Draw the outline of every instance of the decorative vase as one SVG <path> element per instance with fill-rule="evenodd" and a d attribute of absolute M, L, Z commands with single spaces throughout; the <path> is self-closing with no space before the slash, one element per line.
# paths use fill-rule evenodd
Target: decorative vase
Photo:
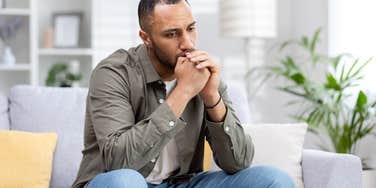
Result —
<path fill-rule="evenodd" d="M 376 170 L 363 170 L 362 173 L 362 185 L 363 183 L 362 187 L 365 188 L 375 188 L 376 186 Z"/>
<path fill-rule="evenodd" d="M 2 61 L 0 61 L 4 64 L 9 65 L 14 65 L 16 63 L 16 59 L 10 47 L 9 46 L 5 46 L 2 58 Z"/>

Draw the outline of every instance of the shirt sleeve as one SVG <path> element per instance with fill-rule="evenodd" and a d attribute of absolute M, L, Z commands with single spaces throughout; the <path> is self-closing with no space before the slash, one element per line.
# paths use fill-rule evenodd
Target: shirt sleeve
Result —
<path fill-rule="evenodd" d="M 130 100 L 129 83 L 126 76 L 126 72 L 118 72 L 122 70 L 104 66 L 96 69 L 92 75 L 88 97 L 88 110 L 91 116 L 90 120 L 93 126 L 103 160 L 106 170 L 110 170 L 122 168 L 129 168 L 138 170 L 145 166 L 151 160 L 157 157 L 162 149 L 175 134 L 184 127 L 186 123 L 176 117 L 169 106 L 165 103 L 161 104 L 152 114 L 139 122 L 135 122 L 135 115 L 132 109 Z"/>
<path fill-rule="evenodd" d="M 254 146 L 250 136 L 245 134 L 240 121 L 236 115 L 235 111 L 229 98 L 227 91 L 227 87 L 221 80 L 220 88 L 219 90 L 226 108 L 226 113 L 224 122 L 212 122 L 208 120 L 207 116 L 205 116 L 205 121 L 207 129 L 206 134 L 206 138 L 209 143 L 211 148 L 213 152 L 214 159 L 216 163 L 221 169 L 230 174 L 233 174 L 237 172 L 250 166 L 254 155 Z"/>

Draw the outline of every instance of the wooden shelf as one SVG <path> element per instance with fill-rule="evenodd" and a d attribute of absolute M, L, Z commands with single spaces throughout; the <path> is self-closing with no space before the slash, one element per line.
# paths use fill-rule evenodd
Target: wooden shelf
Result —
<path fill-rule="evenodd" d="M 13 15 L 26 16 L 30 15 L 30 10 L 28 9 L 11 8 L 0 8 L 0 15 Z"/>
<path fill-rule="evenodd" d="M 39 50 L 39 55 L 44 56 L 65 56 L 63 55 L 72 56 L 91 56 L 92 54 L 92 49 L 88 48 L 42 48 L 40 49 Z"/>
<path fill-rule="evenodd" d="M 22 64 L 8 65 L 4 65 L 0 64 L 0 71 L 30 71 L 30 64 L 28 64 L 24 63 L 26 64 Z"/>

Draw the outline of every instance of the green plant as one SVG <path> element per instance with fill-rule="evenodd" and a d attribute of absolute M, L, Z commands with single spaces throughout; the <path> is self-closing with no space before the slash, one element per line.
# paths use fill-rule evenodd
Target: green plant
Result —
<path fill-rule="evenodd" d="M 300 40 L 284 42 L 281 46 L 282 51 L 288 46 L 295 45 L 305 53 L 309 57 L 302 60 L 296 57 L 287 56 L 281 60 L 279 64 L 268 68 L 275 76 L 282 77 L 288 81 L 286 85 L 279 87 L 280 90 L 297 97 L 297 100 L 290 101 L 288 104 L 300 105 L 303 109 L 300 114 L 291 116 L 299 121 L 303 121 L 309 124 L 309 131 L 318 134 L 323 130 L 329 137 L 335 152 L 342 153 L 350 153 L 355 154 L 357 143 L 366 136 L 372 134 L 372 130 L 376 125 L 375 119 L 376 101 L 369 101 L 367 96 L 361 89 L 354 93 L 353 91 L 363 77 L 362 70 L 373 60 L 361 61 L 360 59 L 352 60 L 350 64 L 345 63 L 348 56 L 342 54 L 334 57 L 327 56 L 317 53 L 316 48 L 320 34 L 320 29 L 318 29 L 311 39 L 304 35 Z M 319 63 L 329 68 L 324 73 L 326 78 L 321 81 L 312 78 L 312 70 L 316 70 Z M 348 104 L 351 97 L 356 97 L 355 104 Z"/>
<path fill-rule="evenodd" d="M 79 81 L 82 79 L 82 75 L 81 73 L 75 74 L 70 72 L 69 69 L 68 65 L 64 63 L 57 63 L 51 67 L 48 73 L 47 79 L 46 79 L 45 83 L 47 86 L 70 87 L 72 86 L 73 82 L 78 81 Z"/>

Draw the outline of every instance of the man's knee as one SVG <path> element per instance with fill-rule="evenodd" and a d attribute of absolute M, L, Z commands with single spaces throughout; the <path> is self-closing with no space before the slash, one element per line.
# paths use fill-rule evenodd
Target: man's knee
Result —
<path fill-rule="evenodd" d="M 270 166 L 255 166 L 255 167 L 244 169 L 245 173 L 257 173 L 258 175 L 259 181 L 263 182 L 263 186 L 264 184 L 266 188 L 295 188 L 295 184 L 290 176 L 285 172 L 277 168 Z"/>
<path fill-rule="evenodd" d="M 147 186 L 146 182 L 144 178 L 141 174 L 134 170 L 130 169 L 120 169 L 97 175 L 89 184 L 89 188 L 105 187 L 112 188 L 125 188 L 123 187 L 132 188 L 147 188 Z"/>

